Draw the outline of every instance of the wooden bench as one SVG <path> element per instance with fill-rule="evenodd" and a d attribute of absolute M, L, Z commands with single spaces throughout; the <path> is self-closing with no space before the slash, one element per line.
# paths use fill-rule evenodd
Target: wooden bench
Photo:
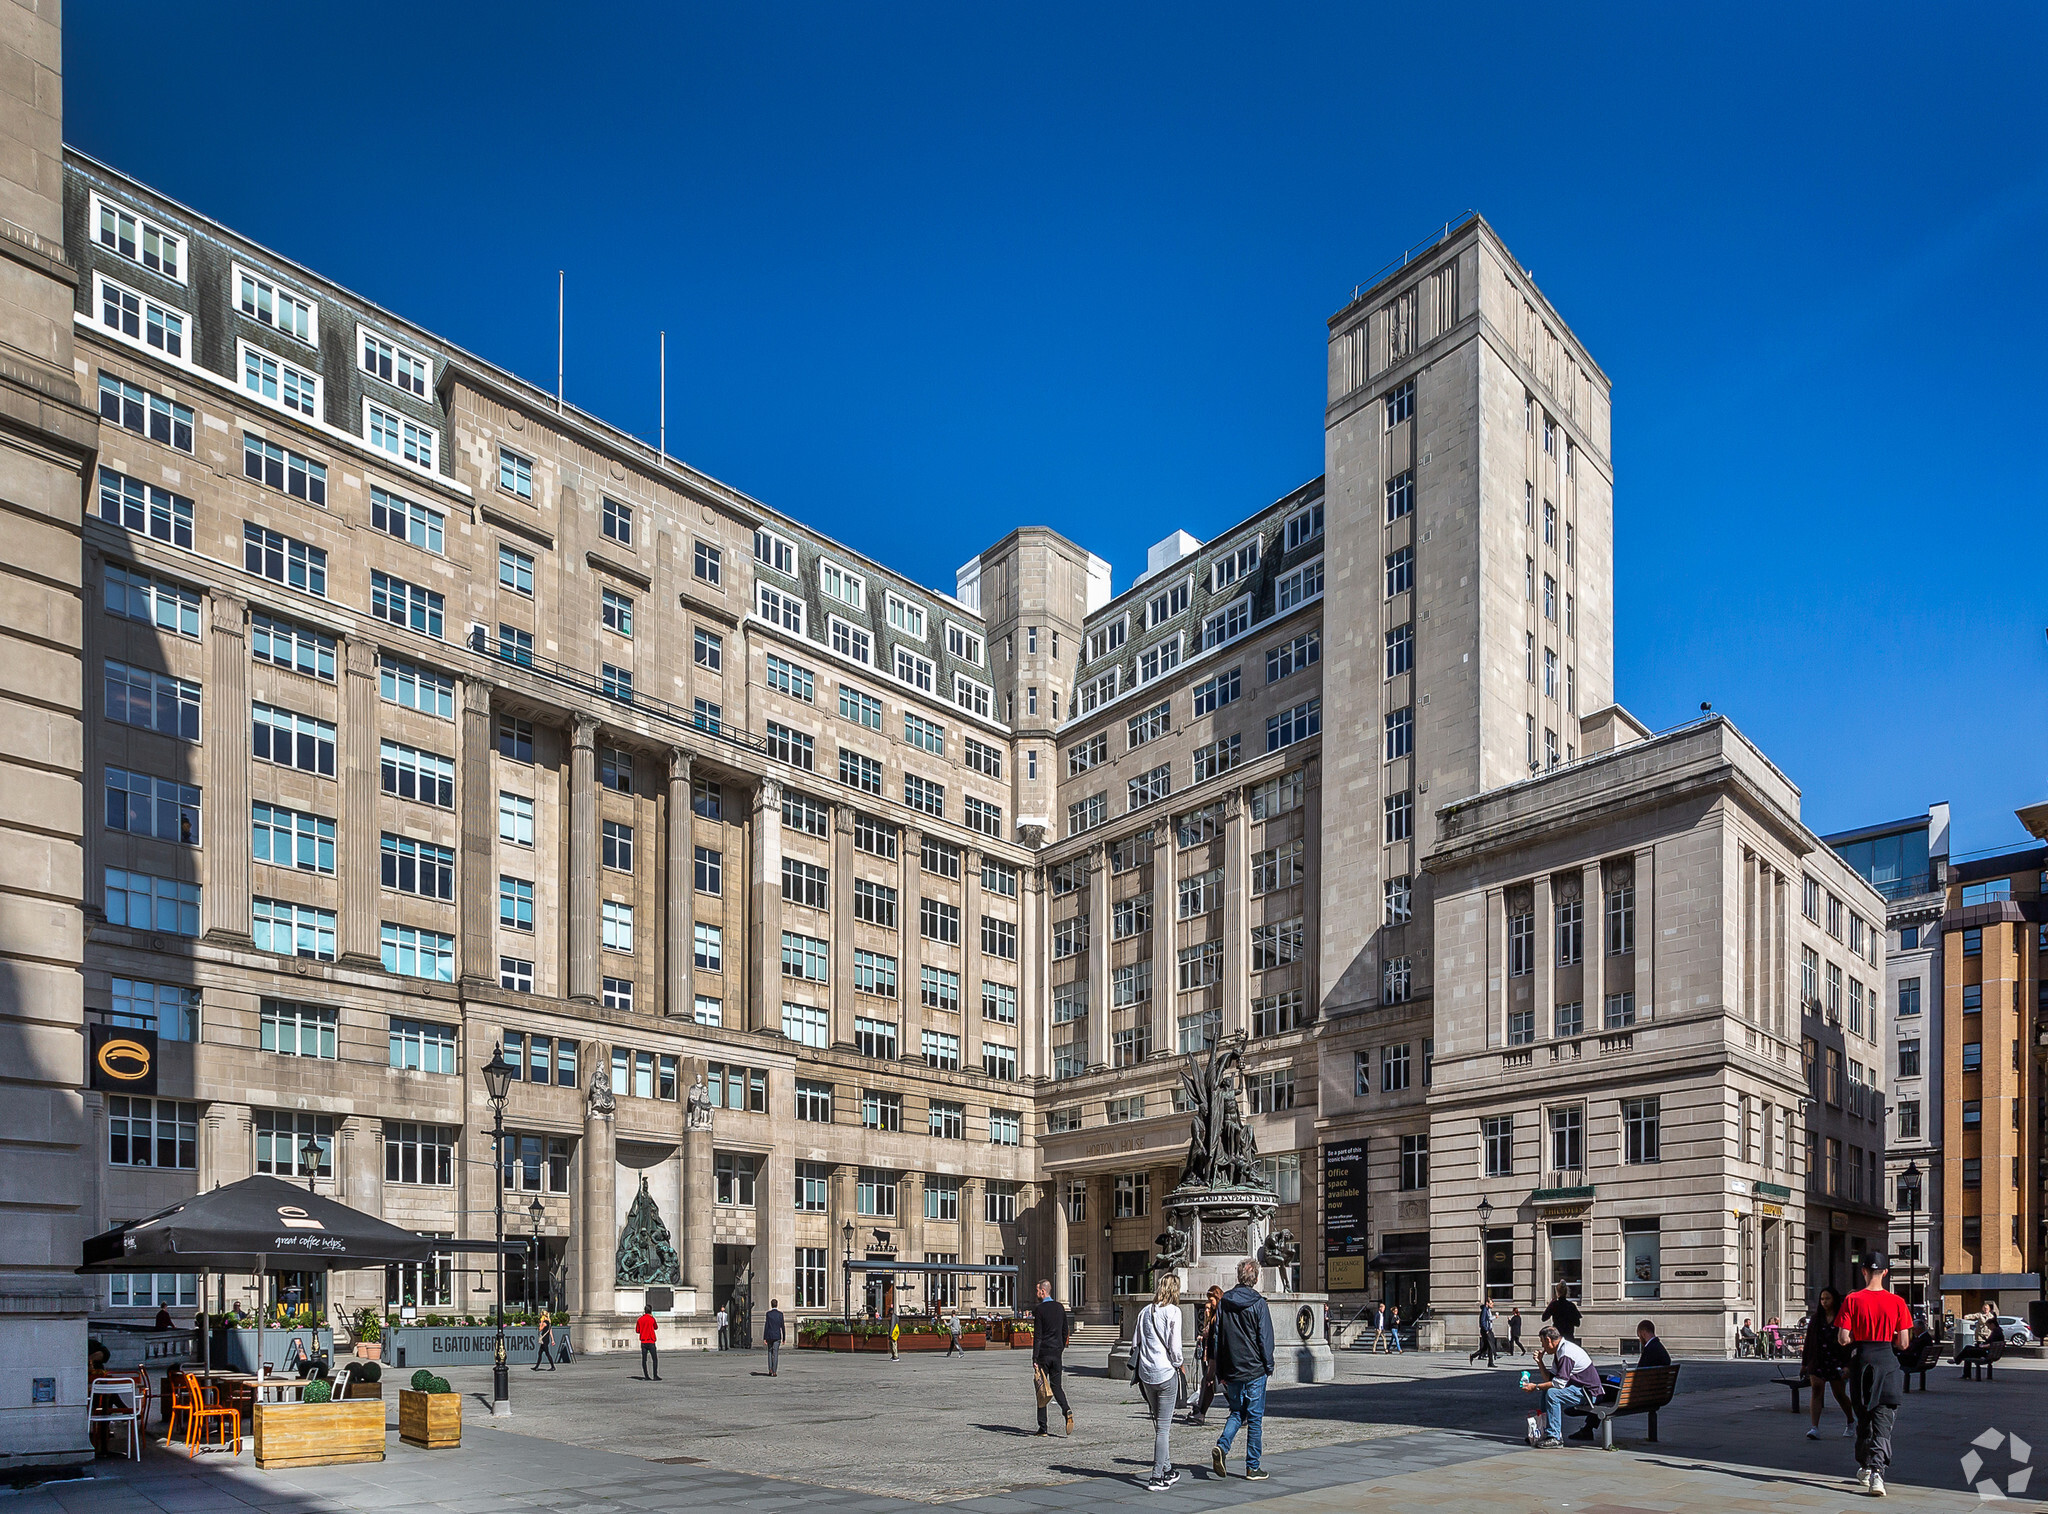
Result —
<path fill-rule="evenodd" d="M 1680 1367 L 1674 1366 L 1657 1368 L 1627 1367 L 1614 1398 L 1602 1400 L 1577 1411 L 1600 1429 L 1603 1449 L 1613 1451 L 1613 1420 L 1620 1415 L 1641 1413 L 1648 1416 L 1648 1442 L 1657 1443 L 1657 1411 L 1671 1404 Z"/>
<path fill-rule="evenodd" d="M 1802 1375 L 1787 1376 L 1781 1373 L 1773 1379 L 1775 1384 L 1790 1388 L 1792 1401 L 1791 1408 L 1795 1415 L 1800 1412 L 1801 1406 L 1800 1397 L 1802 1390 L 1809 1386 L 1808 1379 Z"/>

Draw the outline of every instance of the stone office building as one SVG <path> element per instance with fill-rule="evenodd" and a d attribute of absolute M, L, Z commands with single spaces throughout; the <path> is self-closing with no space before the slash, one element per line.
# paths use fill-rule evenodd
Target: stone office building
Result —
<path fill-rule="evenodd" d="M 1478 1294 L 1477 1198 L 1488 1197 L 1524 1303 L 1561 1281 L 1605 1307 L 1643 1251 L 1639 1172 L 1607 1176 L 1635 1099 L 1678 1100 L 1683 1204 L 1662 1221 L 1693 1344 L 1715 1343 L 1856 1239 L 1882 1141 L 1805 1119 L 1784 1080 L 1853 1091 L 1845 1038 L 1881 1035 L 1842 985 L 1877 981 L 1876 902 L 1851 874 L 1809 854 L 1792 787 L 1723 724 L 1653 742 L 1614 704 L 1608 381 L 1487 224 L 1467 219 L 1358 291 L 1329 324 L 1325 471 L 1206 543 L 1176 531 L 1120 595 L 1103 561 L 1047 529 L 1013 530 L 934 592 L 78 153 L 40 180 L 52 200 L 38 274 L 57 379 L 84 501 L 70 605 L 25 631 L 59 671 L 33 707 L 79 728 L 32 759 L 70 798 L 41 806 L 45 922 L 7 938 L 10 962 L 45 961 L 82 901 L 83 1005 L 51 1010 L 51 1055 L 27 1083 L 58 1111 L 51 1266 L 84 1234 L 254 1171 L 284 1174 L 425 1233 L 484 1234 L 498 1183 L 514 1216 L 540 1201 L 544 1277 L 514 1269 L 508 1292 L 606 1311 L 619 1225 L 644 1180 L 707 1310 L 744 1276 L 802 1314 L 841 1309 L 844 1251 L 923 1262 L 1019 1262 L 1097 1320 L 1142 1279 L 1187 1130 L 1175 1103 L 1180 1052 L 1243 1035 L 1255 1137 L 1302 1252 L 1298 1286 L 1467 1310 Z M 483 1310 L 495 1284 L 449 1262 L 406 1275 L 338 1277 L 330 1303 Z M 156 1090 L 78 1089 L 80 1018 L 159 1037 Z M 1553 961 L 1531 943 L 1597 937 L 1616 888 L 1637 889 L 1635 951 Z M 191 1278 L 115 1278 L 93 1307 L 130 1316 L 195 1304 Z M 1488 1104 L 1546 1146 L 1479 1188 Z M 498 1046 L 517 1064 L 499 1161 L 479 1069 Z M 938 1297 L 1007 1306 L 1009 1283 L 939 1279 Z M 1530 1068 L 1570 1045 L 1579 1055 L 1539 1105 Z M 1550 1119 L 1576 1101 L 1581 1144 L 1551 1147 Z M 1331 1248 L 1324 1196 L 1341 1187 L 1352 1228 Z M 686 1130 L 685 1096 L 704 1080 L 712 1129 Z M 1506 818 L 1501 845 L 1473 849 L 1487 805 Z M 1576 1265 L 1560 1207 L 1587 1199 Z M 67 1282 L 45 1316 L 83 1323 Z M 1681 1077 L 1629 1038 L 1686 1054 Z"/>

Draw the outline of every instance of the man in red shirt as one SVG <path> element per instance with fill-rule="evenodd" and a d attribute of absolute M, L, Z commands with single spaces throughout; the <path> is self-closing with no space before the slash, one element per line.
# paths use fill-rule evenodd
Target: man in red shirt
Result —
<path fill-rule="evenodd" d="M 1848 1385 L 1857 1425 L 1856 1446 L 1859 1482 L 1870 1496 L 1885 1496 L 1883 1474 L 1890 1461 L 1892 1428 L 1903 1397 L 1904 1376 L 1897 1354 L 1911 1342 L 1912 1313 L 1903 1299 L 1887 1289 L 1889 1261 L 1883 1252 L 1870 1252 L 1858 1262 L 1866 1282 L 1862 1288 L 1847 1294 L 1835 1318 L 1838 1342 L 1849 1349 L 1851 1357 Z"/>
<path fill-rule="evenodd" d="M 636 1322 L 637 1335 L 641 1345 L 643 1379 L 647 1379 L 652 1372 L 651 1380 L 659 1380 L 658 1359 L 656 1344 L 658 1332 L 657 1321 L 650 1310 L 643 1308 L 643 1312 Z"/>

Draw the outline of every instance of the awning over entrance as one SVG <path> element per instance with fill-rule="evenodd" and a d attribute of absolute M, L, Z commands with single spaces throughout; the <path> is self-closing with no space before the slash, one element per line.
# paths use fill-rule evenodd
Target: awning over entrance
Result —
<path fill-rule="evenodd" d="M 1427 1271 L 1429 1267 L 1429 1237 L 1423 1233 L 1383 1237 L 1383 1249 L 1368 1260 L 1368 1269 L 1379 1271 Z"/>

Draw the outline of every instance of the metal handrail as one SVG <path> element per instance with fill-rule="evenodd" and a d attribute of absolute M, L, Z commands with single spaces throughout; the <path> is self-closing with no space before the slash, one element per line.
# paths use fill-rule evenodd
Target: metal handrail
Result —
<path fill-rule="evenodd" d="M 1405 266 L 1417 256 L 1448 240 L 1455 229 L 1460 229 L 1477 215 L 1475 210 L 1469 209 L 1443 223 L 1441 229 L 1433 232 L 1415 243 L 1366 279 L 1355 286 L 1349 303 L 1355 303 L 1364 293 L 1396 270 Z"/>
<path fill-rule="evenodd" d="M 471 628 L 467 646 L 473 651 L 628 710 L 644 713 L 699 735 L 719 740 L 744 750 L 765 753 L 768 747 L 765 738 L 701 718 L 698 713 L 636 690 L 626 699 L 605 691 L 600 682 L 586 671 L 524 651 L 512 656 L 492 645 L 486 627 L 477 624 Z"/>

